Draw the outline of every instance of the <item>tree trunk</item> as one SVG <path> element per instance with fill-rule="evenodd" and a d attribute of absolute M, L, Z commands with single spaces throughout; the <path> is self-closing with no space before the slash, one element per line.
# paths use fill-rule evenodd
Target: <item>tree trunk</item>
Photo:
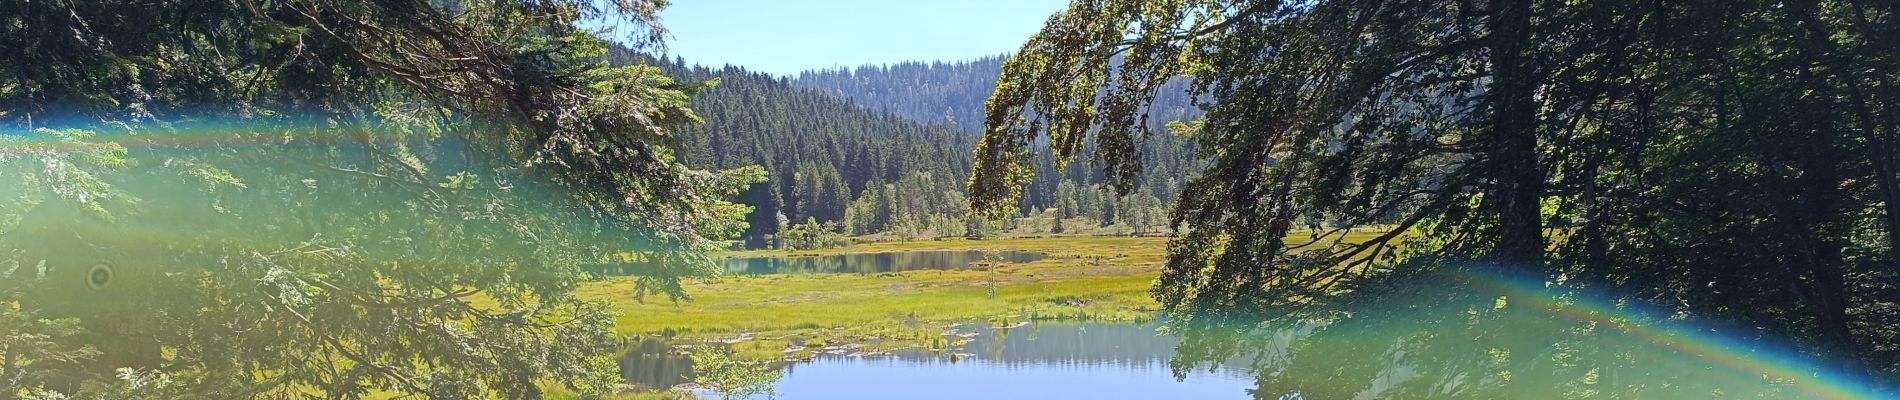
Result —
<path fill-rule="evenodd" d="M 1489 45 L 1492 80 L 1484 96 L 1491 113 L 1482 152 L 1478 155 L 1483 161 L 1480 173 L 1490 185 L 1483 194 L 1479 215 L 1496 219 L 1489 239 L 1496 246 L 1478 255 L 1482 266 L 1510 274 L 1512 279 L 1536 279 L 1540 284 L 1545 272 L 1540 199 L 1545 185 L 1537 151 L 1537 107 L 1533 92 L 1539 83 L 1527 53 L 1532 42 L 1532 0 L 1495 0 L 1491 5 L 1488 27 L 1491 37 Z M 1513 340 L 1499 344 L 1510 354 L 1506 369 L 1512 377 L 1502 390 L 1509 397 L 1526 397 L 1540 389 L 1533 387 L 1550 364 L 1546 362 L 1548 343 L 1537 340 Z M 1531 313 L 1512 298 L 1514 307 L 1506 313 Z"/>
<path fill-rule="evenodd" d="M 1536 151 L 1537 137 L 1534 91 L 1538 83 L 1527 55 L 1527 44 L 1531 43 L 1531 0 L 1499 0 L 1493 4 L 1492 16 L 1489 22 L 1492 39 L 1490 48 L 1493 77 L 1485 97 L 1491 112 L 1483 157 L 1487 160 L 1481 173 L 1490 178 L 1490 187 L 1484 194 L 1484 215 L 1496 217 L 1495 247 L 1481 257 L 1494 267 L 1524 273 L 1541 273 L 1544 248 L 1540 200 L 1545 182 Z"/>
<path fill-rule="evenodd" d="M 1863 91 L 1860 80 L 1850 65 L 1835 67 L 1843 74 L 1856 106 L 1856 113 L 1864 128 L 1871 154 L 1875 159 L 1885 216 L 1884 220 L 1890 260 L 1900 257 L 1892 255 L 1900 251 L 1900 183 L 1896 183 L 1895 173 L 1900 173 L 1894 163 L 1892 142 L 1894 134 L 1900 134 L 1900 117 L 1894 115 L 1893 105 L 1898 101 L 1894 84 L 1890 78 L 1889 65 L 1878 61 L 1867 65 L 1877 86 L 1872 90 L 1879 98 L 1874 99 Z M 1877 56 L 1871 53 L 1880 48 L 1876 43 L 1882 43 L 1867 16 L 1866 6 L 1860 1 L 1849 1 L 1854 19 L 1852 23 L 1860 35 L 1861 43 L 1855 48 L 1846 50 L 1844 54 L 1857 59 Z M 1869 103 L 1877 104 L 1879 111 L 1877 118 Z"/>
<path fill-rule="evenodd" d="M 1840 183 L 1838 163 L 1821 151 L 1800 152 L 1805 159 L 1801 179 L 1808 192 L 1803 198 L 1810 199 L 1792 212 L 1801 214 L 1798 220 L 1808 227 L 1811 283 L 1807 303 L 1816 321 L 1817 330 L 1829 357 L 1846 364 L 1859 372 L 1868 367 L 1852 332 L 1846 272 L 1842 252 L 1844 245 L 1820 236 L 1817 232 L 1840 207 L 1843 196 L 1838 194 Z M 1862 136 L 1867 142 L 1870 161 L 1875 166 L 1880 195 L 1884 201 L 1889 245 L 1900 244 L 1900 236 L 1894 231 L 1900 212 L 1900 205 L 1893 201 L 1900 192 L 1895 186 L 1891 156 L 1885 139 L 1874 121 L 1852 64 L 1830 38 L 1831 31 L 1821 17 L 1819 4 L 1811 0 L 1793 4 L 1792 10 L 1806 27 L 1808 36 L 1804 57 L 1810 66 L 1825 65 L 1831 76 L 1816 76 L 1812 85 L 1822 101 L 1807 105 L 1814 108 L 1813 112 L 1824 113 L 1836 106 L 1825 93 L 1838 89 L 1847 92 L 1851 104 L 1847 104 L 1860 121 Z M 1803 129 L 1815 135 L 1814 142 L 1823 143 L 1832 126 L 1818 122 Z M 1831 87 L 1828 77 L 1840 87 Z"/>

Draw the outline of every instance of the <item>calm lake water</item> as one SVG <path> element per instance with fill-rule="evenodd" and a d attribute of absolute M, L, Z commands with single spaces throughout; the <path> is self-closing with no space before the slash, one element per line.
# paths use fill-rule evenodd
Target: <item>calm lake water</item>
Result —
<path fill-rule="evenodd" d="M 763 257 L 728 258 L 719 261 L 727 275 L 748 275 L 806 273 L 879 273 L 931 269 L 941 270 L 969 268 L 974 265 L 989 263 L 1023 263 L 1036 261 L 1046 257 L 1041 253 L 1007 250 L 999 251 L 954 250 L 926 250 L 918 251 L 875 253 L 861 253 L 825 256 Z"/>
<path fill-rule="evenodd" d="M 1532 307 L 1483 315 L 1467 303 L 1448 308 L 1443 302 L 1349 317 L 1321 326 L 1307 325 L 1268 332 L 1236 335 L 1197 331 L 1181 333 L 1188 339 L 1158 332 L 1155 324 L 1041 324 L 1008 329 L 968 324 L 945 334 L 970 340 L 946 352 L 900 351 L 887 354 L 862 354 L 852 347 L 834 347 L 814 359 L 781 364 L 782 377 L 770 384 L 779 399 L 1462 399 L 1474 398 L 1801 399 L 1894 399 L 1891 393 L 1877 393 L 1882 375 L 1869 382 L 1851 378 L 1812 359 L 1775 350 L 1778 346 L 1713 339 L 1721 331 L 1684 329 L 1667 323 L 1636 323 L 1589 318 L 1584 310 L 1549 310 Z M 693 382 L 693 361 L 654 339 L 639 343 L 621 357 L 622 376 L 631 383 L 648 388 L 673 388 Z M 1530 354 L 1524 363 L 1507 363 L 1509 353 Z M 719 392 L 693 391 L 702 398 L 718 398 Z M 1176 370 L 1174 362 L 1192 363 L 1192 368 Z"/>
<path fill-rule="evenodd" d="M 1689 320 L 1511 281 L 1495 280 L 1478 285 L 1419 278 L 1399 292 L 1332 309 L 1328 319 L 1261 322 L 1242 317 L 1232 324 L 1177 323 L 1167 335 L 1157 331 L 1158 323 L 1132 324 L 1049 323 L 1003 328 L 980 324 L 958 326 L 944 335 L 959 345 L 942 352 L 915 350 L 865 355 L 853 346 L 828 347 L 814 359 L 779 364 L 784 376 L 770 383 L 779 399 L 1334 399 L 1601 398 L 1686 399 L 1893 399 L 1882 387 L 1900 387 L 1891 375 L 1858 375 L 1846 366 L 1790 350 L 1793 345 L 1770 339 L 1752 339 L 1752 328 Z M 624 379 L 644 388 L 674 388 L 693 381 L 694 365 L 691 359 L 654 338 L 637 343 L 620 359 Z M 787 260 L 753 272 L 871 272 L 926 268 L 957 268 L 983 262 L 974 252 L 961 256 L 878 255 L 833 258 L 822 266 Z M 717 392 L 695 391 L 704 398 L 717 398 Z M 1222 320 L 1196 315 L 1198 322 Z"/>
<path fill-rule="evenodd" d="M 773 385 L 779 399 L 985 399 L 994 398 L 1183 399 L 1246 399 L 1255 379 L 1234 366 L 1221 366 L 1210 372 L 1205 366 L 1177 381 L 1168 364 L 1180 340 L 1158 333 L 1154 324 L 1044 324 L 1005 329 L 979 325 L 959 326 L 956 333 L 970 337 L 969 342 L 950 351 L 951 355 L 922 351 L 899 351 L 886 355 L 834 354 L 785 365 L 785 376 Z M 630 382 L 645 388 L 668 387 L 691 382 L 692 362 L 686 356 L 670 353 L 657 340 L 640 343 L 621 358 L 622 373 Z M 701 392 L 703 398 L 717 398 L 717 393 Z"/>

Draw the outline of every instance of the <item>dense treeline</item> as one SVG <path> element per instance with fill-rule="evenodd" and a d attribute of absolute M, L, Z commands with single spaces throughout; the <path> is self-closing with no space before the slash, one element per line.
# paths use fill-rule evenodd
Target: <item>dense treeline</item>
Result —
<path fill-rule="evenodd" d="M 789 81 L 792 85 L 854 100 L 865 107 L 891 112 L 920 121 L 952 124 L 969 132 L 983 132 L 984 103 L 995 89 L 1005 57 L 994 56 L 959 62 L 906 62 L 883 66 L 867 65 L 853 69 L 841 68 L 803 72 Z M 1156 91 L 1156 96 L 1148 106 L 1152 118 L 1147 122 L 1157 133 L 1140 148 L 1148 167 L 1134 180 L 1149 193 L 1166 203 L 1172 201 L 1187 178 L 1197 173 L 1204 164 L 1195 157 L 1191 141 L 1175 137 L 1166 127 L 1166 123 L 1191 121 L 1202 114 L 1189 93 L 1187 79 L 1175 79 Z M 1085 194 L 1061 194 L 1057 189 L 1065 182 L 1079 187 L 1082 192 L 1108 190 L 1107 177 L 1101 170 L 1078 164 L 1061 167 L 1044 141 L 1031 148 L 1039 178 L 1025 188 L 1020 212 L 1031 212 L 1081 200 Z M 1094 219 L 1104 225 L 1114 223 L 1116 214 L 1112 206 L 1078 214 L 1067 210 L 1064 214 Z M 1110 202 L 1117 200 L 1110 193 Z M 1080 143 L 1092 147 L 1094 143 Z"/>
<path fill-rule="evenodd" d="M 929 124 L 861 106 L 851 100 L 791 86 L 784 80 L 735 66 L 716 68 L 691 65 L 680 59 L 655 61 L 632 52 L 618 51 L 613 54 L 616 64 L 656 63 L 670 75 L 691 82 L 718 81 L 697 93 L 689 103 L 704 123 L 680 131 L 681 157 L 687 164 L 707 168 L 735 168 L 755 164 L 768 170 L 769 179 L 743 192 L 737 201 L 754 207 L 745 237 L 751 247 L 765 245 L 767 236 L 808 221 L 826 226 L 821 229 L 837 233 L 867 234 L 928 226 L 933 219 L 953 218 L 960 228 L 966 205 L 960 184 L 968 175 L 975 136 L 946 124 Z"/>
<path fill-rule="evenodd" d="M 775 245 L 769 240 L 791 230 L 798 234 L 791 240 L 807 246 L 841 243 L 827 236 L 890 233 L 898 237 L 970 235 L 984 222 L 968 220 L 962 183 L 968 179 L 976 136 L 945 119 L 920 118 L 918 110 L 940 108 L 948 112 L 974 115 L 982 110 L 982 100 L 993 88 L 1000 57 L 965 63 L 907 63 L 887 68 L 865 67 L 855 73 L 840 71 L 842 78 L 865 82 L 851 91 L 802 89 L 801 82 L 813 82 L 830 73 L 813 71 L 791 81 L 733 66 L 714 68 L 689 64 L 685 59 L 657 59 L 623 49 L 613 49 L 609 59 L 615 64 L 656 64 L 670 76 L 701 85 L 689 103 L 704 123 L 681 129 L 679 155 L 686 164 L 707 168 L 765 167 L 769 178 L 743 192 L 736 201 L 753 207 L 744 237 L 749 247 Z M 1045 208 L 1067 208 L 1048 218 L 1082 218 L 1100 226 L 1122 225 L 1144 234 L 1160 224 L 1155 215 L 1197 165 L 1188 142 L 1177 138 L 1161 138 L 1143 151 L 1158 162 L 1142 182 L 1144 190 L 1126 199 L 1139 207 L 1117 208 L 1124 199 L 1109 192 L 1100 171 L 1076 165 L 1063 170 L 1062 178 L 1037 181 L 1021 213 L 1038 217 Z M 1168 97 L 1171 116 L 1194 115 L 1185 95 Z M 1039 168 L 1056 171 L 1055 159 L 1042 147 Z"/>
<path fill-rule="evenodd" d="M 929 61 L 912 61 L 886 65 L 865 65 L 854 69 L 841 67 L 832 69 L 806 71 L 788 79 L 791 85 L 849 99 L 870 108 L 890 112 L 923 122 L 952 124 L 968 132 L 980 132 L 982 128 L 982 105 L 996 85 L 998 73 L 1004 57 L 1000 55 L 959 62 Z"/>
<path fill-rule="evenodd" d="M 995 89 L 1006 55 L 999 55 L 964 61 L 910 61 L 887 65 L 867 65 L 854 68 L 840 68 L 806 71 L 788 79 L 791 85 L 854 100 L 865 107 L 891 112 L 926 123 L 948 123 L 971 132 L 982 132 L 984 128 L 984 104 Z M 1200 109 L 1191 103 L 1194 98 L 1188 95 L 1188 80 L 1174 80 L 1158 91 L 1151 105 L 1154 122 L 1185 121 L 1200 115 Z"/>
<path fill-rule="evenodd" d="M 1691 369 L 1637 371 L 1667 356 L 1638 348 L 1597 346 L 1650 324 L 1709 323 L 1695 335 L 1718 335 L 1745 353 L 1789 341 L 1817 364 L 1775 361 L 1800 372 L 1751 376 L 1772 382 L 1818 376 L 1859 395 L 1900 374 L 1900 280 L 1894 251 L 1900 246 L 1900 191 L 1893 153 L 1900 117 L 1900 12 L 1892 1 L 1842 0 L 1656 2 L 1643 0 L 1216 1 L 1078 0 L 1006 62 L 988 112 L 970 197 L 980 208 L 1007 213 L 1039 167 L 1024 152 L 1046 135 L 1063 159 L 1088 154 L 1105 161 L 1110 182 L 1127 182 L 1149 163 L 1137 146 L 1147 135 L 1141 107 L 1182 73 L 1215 104 L 1192 136 L 1212 165 L 1182 191 L 1173 212 L 1169 263 L 1154 292 L 1181 325 L 1247 330 L 1324 322 L 1314 336 L 1354 337 L 1357 328 L 1399 329 L 1385 342 L 1341 341 L 1356 347 L 1295 349 L 1261 371 L 1262 399 L 1303 382 L 1344 382 L 1396 363 L 1393 351 L 1434 361 L 1407 366 L 1420 375 L 1389 397 L 1783 397 L 1785 386 L 1695 385 Z M 1496 323 L 1542 314 L 1550 334 L 1470 346 L 1459 339 L 1511 329 Z M 1248 348 L 1211 337 L 1189 338 L 1185 365 Z M 1540 307 L 1592 302 L 1609 306 L 1577 313 L 1585 322 L 1549 318 Z M 1349 397 L 1377 387 L 1332 385 L 1315 394 Z M 1304 227 L 1321 233 L 1290 242 L 1286 236 Z M 1429 302 L 1404 297 L 1435 292 Z M 1079 147 L 1085 136 L 1101 146 Z"/>

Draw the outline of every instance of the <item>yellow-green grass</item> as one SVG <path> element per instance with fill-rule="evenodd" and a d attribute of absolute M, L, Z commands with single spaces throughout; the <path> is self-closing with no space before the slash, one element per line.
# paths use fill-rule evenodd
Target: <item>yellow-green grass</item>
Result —
<path fill-rule="evenodd" d="M 579 399 L 600 400 L 697 400 L 698 398 L 687 392 L 666 390 L 658 391 L 630 391 L 602 396 L 586 397 L 556 382 L 542 382 L 540 385 L 543 391 L 544 398 L 550 400 L 575 400 Z M 417 398 L 415 394 L 381 390 L 374 390 L 363 397 L 369 400 L 397 400 Z M 292 391 L 292 395 L 300 395 L 304 398 L 322 398 L 322 392 L 314 388 L 303 387 Z"/>
<path fill-rule="evenodd" d="M 582 298 L 611 299 L 622 313 L 615 328 L 624 335 L 660 335 L 682 343 L 716 340 L 728 343 L 739 359 L 772 360 L 808 358 L 832 344 L 865 344 L 864 352 L 910 347 L 937 350 L 954 345 L 959 338 L 943 334 L 959 323 L 1013 324 L 1031 320 L 1132 322 L 1151 318 L 1160 308 L 1148 293 L 1166 258 L 1166 237 L 1053 236 L 1049 237 L 968 240 L 961 239 L 868 243 L 845 248 L 795 251 L 763 250 L 724 253 L 720 256 L 801 256 L 936 250 L 1014 250 L 1047 253 L 1043 260 L 1019 264 L 998 264 L 994 269 L 924 270 L 877 274 L 804 274 L 737 276 L 686 283 L 691 300 L 674 302 L 658 296 L 641 301 L 633 297 L 633 283 L 622 277 L 588 284 L 580 289 Z M 1352 243 L 1375 236 L 1370 232 L 1354 232 L 1345 239 Z"/>
<path fill-rule="evenodd" d="M 809 358 L 828 345 L 862 344 L 861 351 L 880 351 L 907 347 L 940 350 L 960 339 L 942 334 L 958 323 L 1012 324 L 1034 320 L 1134 322 L 1153 317 L 1159 306 L 1148 293 L 1165 259 L 1166 237 L 1051 236 L 976 240 L 965 239 L 867 243 L 844 248 L 802 251 L 762 250 L 724 253 L 720 256 L 797 256 L 937 250 L 1013 250 L 1045 253 L 1048 257 L 1031 263 L 997 265 L 993 271 L 979 268 L 960 270 L 924 270 L 877 274 L 803 274 L 735 276 L 686 283 L 690 301 L 672 302 L 660 296 L 638 301 L 628 278 L 617 278 L 585 284 L 578 292 L 585 299 L 611 299 L 622 313 L 614 329 L 625 335 L 660 335 L 684 343 L 718 340 L 729 344 L 738 359 L 773 360 Z M 609 399 L 671 399 L 687 396 L 677 391 L 630 393 Z M 1377 235 L 1371 231 L 1354 231 L 1344 240 L 1357 243 Z M 552 398 L 573 398 L 573 394 L 556 385 L 547 385 Z"/>
<path fill-rule="evenodd" d="M 806 274 L 739 276 L 688 283 L 684 289 L 693 299 L 676 303 L 662 298 L 634 299 L 631 282 L 617 278 L 582 287 L 582 297 L 612 299 L 622 312 L 615 328 L 624 335 L 666 335 L 680 341 L 745 338 L 732 346 L 745 358 L 806 357 L 823 345 L 843 342 L 871 343 L 880 348 L 913 346 L 929 348 L 944 346 L 942 332 L 952 323 L 984 322 L 1005 325 L 1029 320 L 1094 321 L 1138 321 L 1153 317 L 1160 307 L 1148 294 L 1165 258 L 1166 237 L 1057 236 L 1053 237 L 970 240 L 935 240 L 860 244 L 847 248 L 800 251 L 764 250 L 727 253 L 723 256 L 795 256 L 935 250 L 1016 250 L 1046 253 L 1046 259 L 1022 264 L 999 264 L 993 271 L 982 269 L 913 271 L 878 274 Z M 1371 232 L 1354 232 L 1347 241 L 1370 239 Z"/>
<path fill-rule="evenodd" d="M 1158 307 L 1147 293 L 1163 259 L 1165 238 L 1095 237 L 1051 238 L 880 243 L 799 253 L 804 254 L 867 253 L 934 249 L 1021 250 L 1047 253 L 1047 259 L 1023 264 L 1000 264 L 993 269 L 925 270 L 878 274 L 804 274 L 725 277 L 717 281 L 690 282 L 685 289 L 693 299 L 676 303 L 656 298 L 642 303 L 632 296 L 630 282 L 618 279 L 591 284 L 581 289 L 582 297 L 612 299 L 623 313 L 615 326 L 621 333 L 631 335 L 658 334 L 687 339 L 729 338 L 747 332 L 760 340 L 734 346 L 747 355 L 779 354 L 791 343 L 823 344 L 844 341 L 863 342 L 876 341 L 899 346 L 932 346 L 947 324 L 982 320 L 1002 324 L 1032 319 L 1135 321 L 1150 317 Z"/>
<path fill-rule="evenodd" d="M 1044 260 L 1022 264 L 999 264 L 995 269 L 925 270 L 878 274 L 797 274 L 724 277 L 720 280 L 688 283 L 686 290 L 693 300 L 676 303 L 660 300 L 641 303 L 631 297 L 629 281 L 611 280 L 582 288 L 583 297 L 614 299 L 626 313 L 616 325 L 623 333 L 713 333 L 851 326 L 865 323 L 898 320 L 967 319 L 1052 308 L 1048 305 L 1090 303 L 1078 309 L 1150 311 L 1154 305 L 1145 292 L 1160 269 L 1165 238 L 1066 237 L 1056 238 L 906 242 L 867 244 L 848 248 L 796 252 L 800 255 L 932 250 L 1016 250 L 1048 253 Z"/>
<path fill-rule="evenodd" d="M 603 397 L 584 397 L 572 391 L 557 386 L 545 389 L 543 394 L 547 400 L 572 400 L 579 399 L 602 400 L 695 400 L 698 398 L 686 392 L 676 391 L 636 391 L 610 395 Z"/>

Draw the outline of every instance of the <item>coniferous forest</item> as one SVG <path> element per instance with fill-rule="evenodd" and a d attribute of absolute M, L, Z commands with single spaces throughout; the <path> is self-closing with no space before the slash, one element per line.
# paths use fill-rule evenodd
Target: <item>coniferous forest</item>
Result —
<path fill-rule="evenodd" d="M 807 72 L 787 80 L 733 66 L 712 69 L 680 59 L 658 59 L 618 48 L 613 53 L 614 64 L 656 64 L 681 81 L 708 83 L 691 98 L 692 107 L 705 122 L 681 132 L 683 162 L 706 168 L 766 167 L 771 178 L 744 190 L 736 202 L 754 207 L 744 239 L 748 247 L 770 246 L 768 239 L 795 225 L 813 223 L 812 228 L 844 235 L 891 233 L 911 238 L 928 232 L 943 236 L 967 236 L 970 216 L 961 184 L 969 179 L 970 154 L 981 131 L 980 118 L 984 101 L 993 89 L 1003 58 L 993 57 L 964 62 L 914 63 Z M 1142 190 L 1121 197 L 1110 191 L 1100 170 L 1078 162 L 1033 183 L 1018 214 L 1027 216 L 1055 208 L 1055 218 L 1083 218 L 1103 226 L 1136 219 L 1143 234 L 1157 229 L 1168 201 L 1178 192 L 1181 183 L 1201 165 L 1194 158 L 1191 142 L 1166 136 L 1145 147 L 1144 154 L 1157 162 L 1140 179 Z M 1154 129 L 1167 136 L 1167 122 L 1188 122 L 1198 113 L 1186 93 L 1186 82 L 1178 82 L 1157 102 Z M 1058 171 L 1055 158 L 1044 147 L 1037 155 L 1039 171 Z M 1140 206 L 1117 210 L 1123 201 Z"/>
<path fill-rule="evenodd" d="M 769 172 L 768 179 L 743 191 L 736 201 L 755 207 L 747 219 L 750 227 L 745 236 L 751 246 L 763 246 L 766 235 L 775 235 L 791 225 L 812 221 L 838 233 L 866 234 L 889 231 L 903 225 L 918 226 L 951 217 L 962 228 L 965 202 L 960 185 L 967 178 L 976 135 L 949 125 L 918 122 L 890 113 L 866 108 L 844 99 L 794 87 L 781 79 L 735 67 L 716 69 L 687 65 L 677 60 L 660 65 L 670 75 L 694 82 L 718 81 L 697 93 L 689 103 L 705 122 L 681 131 L 682 160 L 689 165 L 710 168 L 736 168 L 749 165 L 764 166 Z M 856 211 L 849 210 L 859 202 L 866 204 Z"/>
<path fill-rule="evenodd" d="M 1032 0 L 933 2 L 560 0 L 0 0 L 0 400 L 239 399 L 1102 399 L 1900 399 L 1900 18 L 1894 0 Z"/>

